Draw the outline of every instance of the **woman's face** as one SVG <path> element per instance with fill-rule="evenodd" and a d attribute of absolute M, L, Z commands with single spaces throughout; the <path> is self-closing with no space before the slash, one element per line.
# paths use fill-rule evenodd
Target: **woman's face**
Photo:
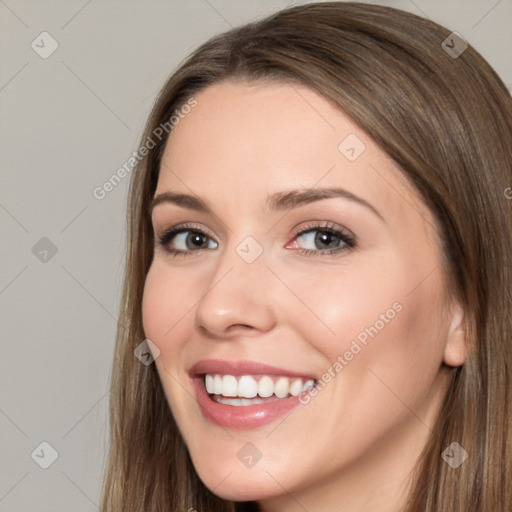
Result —
<path fill-rule="evenodd" d="M 355 493 L 366 484 L 364 500 L 369 500 L 368 481 L 376 488 L 399 489 L 423 447 L 448 384 L 446 364 L 462 365 L 464 354 L 460 333 L 461 316 L 457 307 L 451 307 L 433 217 L 397 167 L 363 130 L 311 89 L 283 84 L 252 84 L 228 81 L 209 87 L 196 96 L 197 104 L 172 130 L 163 158 L 151 217 L 157 242 L 145 285 L 143 315 L 145 334 L 161 351 L 156 364 L 168 401 L 200 479 L 216 494 L 227 499 L 282 503 L 294 500 L 306 508 L 327 499 L 356 503 Z"/>

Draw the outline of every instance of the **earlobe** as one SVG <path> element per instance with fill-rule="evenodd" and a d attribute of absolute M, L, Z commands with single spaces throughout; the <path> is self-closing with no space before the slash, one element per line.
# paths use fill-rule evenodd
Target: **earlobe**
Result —
<path fill-rule="evenodd" d="M 465 314 L 461 306 L 457 302 L 453 306 L 452 311 L 451 324 L 447 336 L 443 362 L 447 365 L 453 367 L 462 366 L 466 359 L 467 350 L 466 343 Z"/>

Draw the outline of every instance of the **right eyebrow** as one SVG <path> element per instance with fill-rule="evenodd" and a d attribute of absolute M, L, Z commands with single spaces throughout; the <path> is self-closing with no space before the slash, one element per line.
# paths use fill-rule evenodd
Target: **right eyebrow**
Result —
<path fill-rule="evenodd" d="M 201 212 L 213 214 L 213 212 L 209 206 L 203 201 L 197 197 L 185 194 L 181 194 L 172 192 L 165 192 L 155 196 L 150 205 L 149 210 L 151 213 L 155 207 L 163 203 L 171 203 L 186 208 Z"/>

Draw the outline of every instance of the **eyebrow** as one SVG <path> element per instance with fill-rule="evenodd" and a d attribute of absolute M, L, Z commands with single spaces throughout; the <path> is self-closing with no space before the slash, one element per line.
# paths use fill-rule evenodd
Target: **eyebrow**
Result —
<path fill-rule="evenodd" d="M 301 190 L 293 190 L 278 192 L 269 197 L 267 203 L 270 211 L 275 212 L 292 209 L 314 202 L 326 199 L 337 198 L 347 199 L 357 203 L 367 208 L 383 221 L 383 217 L 376 208 L 365 200 L 340 187 L 314 187 L 316 188 Z M 155 196 L 150 205 L 150 213 L 157 206 L 163 203 L 171 203 L 181 207 L 201 212 L 213 214 L 212 209 L 202 200 L 196 196 L 168 191 Z"/>

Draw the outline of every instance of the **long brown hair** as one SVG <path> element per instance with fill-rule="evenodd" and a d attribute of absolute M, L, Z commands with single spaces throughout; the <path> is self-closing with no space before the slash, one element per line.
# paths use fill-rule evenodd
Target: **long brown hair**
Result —
<path fill-rule="evenodd" d="M 214 496 L 198 479 L 165 397 L 155 365 L 145 366 L 134 357 L 134 348 L 144 340 L 141 307 L 145 278 L 152 260 L 153 238 L 148 206 L 154 194 L 166 137 L 155 138 L 155 130 L 169 120 L 183 105 L 210 84 L 223 80 L 276 81 L 306 85 L 323 95 L 369 134 L 400 166 L 438 220 L 451 289 L 464 308 L 468 354 L 465 364 L 453 371 L 453 380 L 428 442 L 414 472 L 407 512 L 509 512 L 512 506 L 512 412 L 512 199 L 512 136 L 512 101 L 507 88 L 489 65 L 470 45 L 458 57 L 441 45 L 451 32 L 428 20 L 390 7 L 348 2 L 328 2 L 294 7 L 215 37 L 197 49 L 169 78 L 156 102 L 141 141 L 153 140 L 156 144 L 134 169 L 129 193 L 127 257 L 111 388 L 110 444 L 101 505 L 102 512 L 165 512 L 189 510 L 225 512 L 257 510 L 255 503 L 232 503 Z M 470 454 L 458 469 L 451 468 L 440 455 L 455 440 Z"/>

